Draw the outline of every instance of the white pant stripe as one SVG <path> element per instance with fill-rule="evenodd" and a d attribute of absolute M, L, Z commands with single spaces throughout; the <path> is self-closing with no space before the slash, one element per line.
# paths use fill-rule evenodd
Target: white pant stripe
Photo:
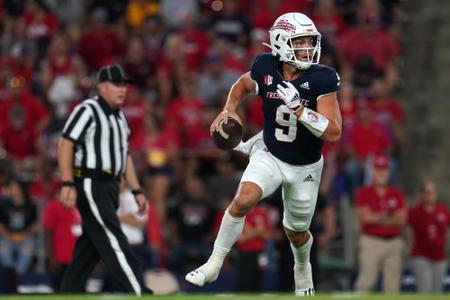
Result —
<path fill-rule="evenodd" d="M 90 206 L 92 212 L 94 216 L 104 230 L 112 248 L 113 248 L 119 263 L 130 282 L 131 285 L 138 296 L 141 296 L 142 291 L 140 286 L 121 248 L 117 239 L 113 233 L 106 227 L 102 219 L 97 206 L 93 198 L 92 193 L 92 179 L 86 178 L 84 181 L 83 187 Z"/>

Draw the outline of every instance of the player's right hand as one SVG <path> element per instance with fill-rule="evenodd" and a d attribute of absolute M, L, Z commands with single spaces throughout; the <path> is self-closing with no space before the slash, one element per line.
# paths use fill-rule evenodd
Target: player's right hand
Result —
<path fill-rule="evenodd" d="M 224 110 L 217 116 L 211 125 L 210 130 L 210 134 L 211 134 L 215 131 L 219 131 L 219 127 L 222 122 L 226 125 L 228 121 L 228 117 L 231 117 L 235 119 L 242 125 L 242 122 L 239 116 L 234 112 Z"/>
<path fill-rule="evenodd" d="M 75 187 L 71 186 L 64 186 L 61 188 L 60 197 L 60 201 L 66 209 L 71 209 L 75 206 L 77 194 Z"/>
<path fill-rule="evenodd" d="M 300 96 L 298 91 L 292 83 L 287 81 L 283 81 L 284 87 L 282 84 L 278 84 L 277 87 L 277 93 L 279 97 L 283 100 L 288 108 L 295 112 L 299 110 L 302 107 L 300 99 Z"/>

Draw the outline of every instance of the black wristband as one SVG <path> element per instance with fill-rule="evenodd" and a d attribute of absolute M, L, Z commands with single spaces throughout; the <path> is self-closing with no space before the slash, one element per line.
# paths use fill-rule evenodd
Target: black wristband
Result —
<path fill-rule="evenodd" d="M 132 190 L 131 189 L 131 193 L 135 196 L 137 196 L 139 194 L 143 194 L 143 190 L 140 188 Z"/>
<path fill-rule="evenodd" d="M 62 186 L 65 187 L 71 187 L 75 186 L 75 182 L 73 181 L 62 181 Z"/>

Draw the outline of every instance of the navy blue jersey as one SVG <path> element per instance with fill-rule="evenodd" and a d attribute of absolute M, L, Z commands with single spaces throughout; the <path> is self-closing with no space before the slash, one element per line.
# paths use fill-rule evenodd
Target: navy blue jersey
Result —
<path fill-rule="evenodd" d="M 275 56 L 267 53 L 256 56 L 251 69 L 251 78 L 257 82 L 259 89 L 259 93 L 262 97 L 263 102 L 262 106 L 264 117 L 264 141 L 270 152 L 279 159 L 287 163 L 295 165 L 304 165 L 313 163 L 320 160 L 323 141 L 315 136 L 302 124 L 297 119 L 296 115 L 286 107 L 276 92 L 278 84 L 285 80 L 282 76 L 278 69 L 279 59 Z M 298 90 L 303 105 L 312 110 L 317 111 L 317 101 L 320 101 L 320 96 L 332 93 L 339 90 L 339 77 L 334 69 L 323 65 L 313 65 L 295 80 L 290 81 Z"/>

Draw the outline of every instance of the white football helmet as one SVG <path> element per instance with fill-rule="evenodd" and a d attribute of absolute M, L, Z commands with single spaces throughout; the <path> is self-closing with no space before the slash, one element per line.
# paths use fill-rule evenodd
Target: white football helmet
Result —
<path fill-rule="evenodd" d="M 279 17 L 274 23 L 272 27 L 269 31 L 270 40 L 270 44 L 264 43 L 267 46 L 272 50 L 272 54 L 279 56 L 281 61 L 291 64 L 302 70 L 306 70 L 313 64 L 319 63 L 321 51 L 321 35 L 316 28 L 312 20 L 304 14 L 300 13 L 286 13 Z M 314 39 L 314 43 L 313 47 L 303 48 L 294 48 L 293 46 L 292 39 L 302 36 L 312 36 Z M 296 58 L 295 51 L 301 51 L 307 50 L 308 56 L 308 61 L 301 61 Z"/>

